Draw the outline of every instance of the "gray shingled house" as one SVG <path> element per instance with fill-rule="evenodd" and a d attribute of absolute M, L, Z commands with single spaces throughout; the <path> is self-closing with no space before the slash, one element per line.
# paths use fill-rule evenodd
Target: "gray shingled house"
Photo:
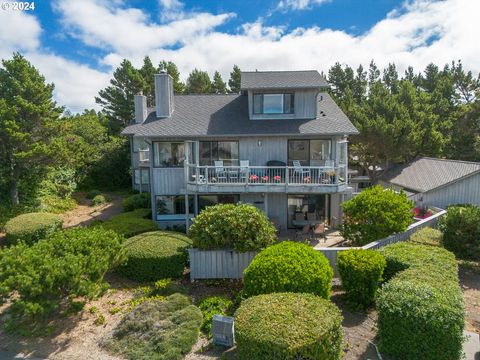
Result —
<path fill-rule="evenodd" d="M 356 129 L 327 93 L 328 84 L 317 71 L 280 71 L 262 72 L 257 71 L 241 73 L 241 94 L 174 95 L 171 77 L 165 73 L 155 75 L 155 108 L 147 108 L 146 96 L 135 95 L 135 118 L 133 123 L 124 129 L 123 134 L 131 137 L 133 188 L 152 193 L 153 218 L 162 226 L 186 223 L 206 206 L 218 203 L 250 203 L 263 210 L 279 228 L 299 227 L 306 222 L 326 221 L 336 226 L 341 218 L 340 205 L 344 199 L 348 184 L 347 170 L 348 162 L 347 154 L 348 136 L 357 133 Z"/>
<path fill-rule="evenodd" d="M 423 157 L 405 165 L 392 169 L 385 173 L 380 182 L 381 185 L 399 190 L 403 189 L 411 199 L 415 201 L 416 205 L 420 207 L 436 206 L 445 209 L 447 206 L 457 204 L 473 204 L 480 205 L 480 163 Z"/>

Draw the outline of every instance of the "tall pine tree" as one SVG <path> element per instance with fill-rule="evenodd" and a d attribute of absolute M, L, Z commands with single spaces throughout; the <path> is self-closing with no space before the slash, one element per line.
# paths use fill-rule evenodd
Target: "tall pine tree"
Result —
<path fill-rule="evenodd" d="M 236 65 L 234 65 L 233 68 L 232 72 L 230 74 L 230 78 L 228 82 L 229 88 L 230 88 L 230 92 L 234 93 L 238 93 L 240 92 L 241 82 L 241 72 L 240 68 Z"/>
<path fill-rule="evenodd" d="M 223 80 L 220 73 L 217 71 L 216 70 L 213 77 L 212 88 L 212 93 L 221 94 L 225 94 L 227 91 L 226 83 Z"/>
<path fill-rule="evenodd" d="M 201 94 L 210 93 L 212 86 L 210 78 L 207 72 L 196 69 L 194 69 L 188 76 L 185 89 L 185 93 L 190 94 Z"/>

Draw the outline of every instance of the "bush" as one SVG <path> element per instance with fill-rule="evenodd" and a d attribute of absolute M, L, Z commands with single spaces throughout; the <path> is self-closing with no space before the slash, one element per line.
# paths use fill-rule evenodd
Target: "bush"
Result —
<path fill-rule="evenodd" d="M 232 248 L 237 251 L 241 252 L 254 251 L 260 250 L 272 244 L 276 241 L 276 230 L 264 213 L 253 206 L 248 204 L 220 204 L 213 206 L 206 207 L 194 220 L 189 229 L 189 234 L 193 241 L 193 247 L 201 249 L 215 249 Z"/>
<path fill-rule="evenodd" d="M 385 247 L 381 252 L 385 255 L 387 262 L 387 268 L 390 275 L 396 275 L 379 291 L 377 301 L 379 347 L 382 352 L 396 358 L 406 359 L 447 360 L 455 360 L 460 359 L 462 353 L 463 339 L 463 332 L 465 317 L 462 294 L 458 282 L 457 266 L 453 254 L 441 248 L 411 243 L 401 243 Z"/>
<path fill-rule="evenodd" d="M 123 208 L 125 212 L 132 211 L 136 209 L 145 208 L 151 208 L 151 197 L 150 193 L 140 193 L 142 194 L 137 194 L 130 196 L 123 200 Z"/>
<path fill-rule="evenodd" d="M 480 207 L 471 205 L 469 206 L 452 206 L 448 208 L 446 216 L 440 221 L 440 226 L 444 233 L 443 240 L 443 246 L 454 253 L 459 259 L 474 260 L 480 260 Z"/>
<path fill-rule="evenodd" d="M 74 228 L 61 232 L 57 232 L 51 235 L 46 239 L 39 241 L 30 247 L 22 243 L 0 251 L 0 303 L 9 299 L 13 302 L 10 307 L 11 317 L 7 323 L 11 328 L 15 328 L 17 323 L 41 320 L 64 304 L 75 298 L 82 297 L 90 299 L 99 294 L 105 287 L 103 280 L 104 274 L 124 259 L 124 251 L 121 245 L 121 238 L 112 231 L 94 228 Z M 16 295 L 10 298 L 12 294 Z"/>
<path fill-rule="evenodd" d="M 237 358 L 241 360 L 286 359 L 336 360 L 342 358 L 342 341 L 343 335 L 342 324 L 342 316 L 338 308 L 328 301 L 312 294 L 280 293 L 256 296 L 245 300 L 235 314 L 235 336 L 237 344 Z"/>
<path fill-rule="evenodd" d="M 373 304 L 379 284 L 382 280 L 382 276 L 386 265 L 386 260 L 382 254 L 374 250 L 351 249 L 346 251 L 339 252 L 338 259 L 338 270 L 340 274 L 343 288 L 346 292 L 346 297 L 350 303 L 360 307 L 365 308 Z"/>
<path fill-rule="evenodd" d="M 104 346 L 109 350 L 130 359 L 181 360 L 191 349 L 197 340 L 202 322 L 202 315 L 200 310 L 191 304 L 189 297 L 179 294 L 175 294 L 168 297 L 163 301 L 149 301 L 141 303 L 122 319 L 113 332 L 112 337 L 104 342 Z"/>
<path fill-rule="evenodd" d="M 363 191 L 352 199 L 342 204 L 345 218 L 341 231 L 344 238 L 350 240 L 355 246 L 361 246 L 386 237 L 392 234 L 406 230 L 413 220 L 413 202 L 409 200 L 404 192 L 397 193 L 389 189 L 385 189 L 380 186 L 374 186 Z"/>
<path fill-rule="evenodd" d="M 71 198 L 62 198 L 55 196 L 44 196 L 38 199 L 39 203 L 38 209 L 44 212 L 58 214 L 62 214 L 66 212 L 74 209 L 77 207 L 77 203 L 75 199 Z"/>
<path fill-rule="evenodd" d="M 92 199 L 98 195 L 101 195 L 102 194 L 101 191 L 97 190 L 92 190 L 88 191 L 85 195 L 85 198 L 88 199 Z"/>
<path fill-rule="evenodd" d="M 312 293 L 328 299 L 331 293 L 331 284 L 333 276 L 333 271 L 326 257 L 320 252 L 316 251 L 308 245 L 286 241 L 276 245 L 269 247 L 258 254 L 244 271 L 244 291 L 247 296 L 276 292 L 297 292 Z"/>
<path fill-rule="evenodd" d="M 97 226 L 101 226 L 106 229 L 115 231 L 118 234 L 128 238 L 142 233 L 151 231 L 158 230 L 158 225 L 153 221 L 149 219 L 145 218 L 151 214 L 151 209 L 137 209 L 130 212 L 123 213 L 112 217 L 106 221 L 96 225 Z"/>
<path fill-rule="evenodd" d="M 433 228 L 426 227 L 416 232 L 410 237 L 410 241 L 419 244 L 435 246 L 440 246 L 443 236 L 442 232 L 436 229 L 431 229 Z"/>
<path fill-rule="evenodd" d="M 92 204 L 93 206 L 97 206 L 103 204 L 104 204 L 108 201 L 106 197 L 103 195 L 96 195 L 92 200 Z"/>
<path fill-rule="evenodd" d="M 153 281 L 166 278 L 177 278 L 182 276 L 188 259 L 187 248 L 191 247 L 191 240 L 182 234 L 160 231 L 154 231 L 135 236 L 125 241 L 124 246 L 126 250 L 127 258 L 127 262 L 118 268 L 118 272 L 127 277 L 137 281 Z"/>
<path fill-rule="evenodd" d="M 212 297 L 208 297 L 204 299 L 199 303 L 198 307 L 202 311 L 203 317 L 203 321 L 201 329 L 210 337 L 212 335 L 211 331 L 213 316 L 217 314 L 222 316 L 228 315 L 234 303 L 231 300 L 224 297 L 216 296 Z"/>
<path fill-rule="evenodd" d="M 20 240 L 21 240 L 30 245 L 48 236 L 56 231 L 61 230 L 63 223 L 62 218 L 57 215 L 48 213 L 29 213 L 20 215 L 8 221 L 5 226 L 6 238 L 6 242 L 9 244 L 15 244 Z"/>

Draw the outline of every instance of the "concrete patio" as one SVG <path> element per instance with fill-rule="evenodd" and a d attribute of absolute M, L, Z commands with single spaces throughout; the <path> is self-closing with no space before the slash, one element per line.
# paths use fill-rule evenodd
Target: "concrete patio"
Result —
<path fill-rule="evenodd" d="M 326 230 L 326 238 L 321 238 L 319 237 L 314 239 L 310 239 L 310 245 L 315 248 L 321 248 L 341 246 L 344 241 L 344 239 L 341 235 L 339 230 L 332 230 Z M 279 241 L 284 241 L 288 240 L 295 241 L 299 241 L 304 240 L 298 235 L 296 239 L 296 233 L 300 230 L 290 229 L 279 230 L 277 237 L 278 236 Z M 304 236 L 306 240 L 309 237 Z"/>

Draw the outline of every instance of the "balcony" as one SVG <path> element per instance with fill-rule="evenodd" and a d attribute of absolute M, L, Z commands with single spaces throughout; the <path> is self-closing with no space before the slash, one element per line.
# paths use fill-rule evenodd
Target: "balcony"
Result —
<path fill-rule="evenodd" d="M 187 191 L 202 193 L 216 193 L 233 192 L 240 193 L 257 192 L 306 193 L 312 192 L 321 193 L 333 193 L 345 191 L 347 186 L 346 165 L 328 166 L 217 166 L 199 166 L 190 164 L 185 166 L 187 174 Z"/>

